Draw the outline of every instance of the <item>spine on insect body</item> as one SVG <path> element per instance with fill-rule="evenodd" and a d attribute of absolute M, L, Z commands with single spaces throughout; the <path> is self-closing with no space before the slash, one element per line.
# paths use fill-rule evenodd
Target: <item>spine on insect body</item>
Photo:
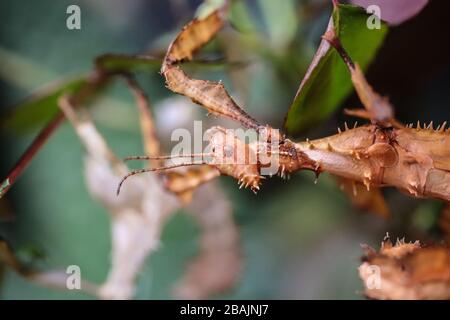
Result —
<path fill-rule="evenodd" d="M 417 128 L 407 127 L 398 129 L 390 128 L 381 128 L 375 125 L 368 125 L 349 129 L 329 137 L 311 141 L 301 142 L 295 144 L 297 152 L 315 163 L 319 172 L 325 171 L 331 174 L 363 183 L 367 188 L 383 186 L 393 186 L 415 197 L 430 197 L 450 201 L 450 133 L 440 128 L 434 131 L 431 127 L 425 128 Z"/>

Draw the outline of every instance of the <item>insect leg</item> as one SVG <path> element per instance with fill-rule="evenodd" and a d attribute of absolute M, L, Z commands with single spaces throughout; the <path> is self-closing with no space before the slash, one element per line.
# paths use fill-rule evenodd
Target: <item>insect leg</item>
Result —
<path fill-rule="evenodd" d="M 147 172 L 152 172 L 166 170 L 179 167 L 189 166 L 193 165 L 206 164 L 205 162 L 198 162 L 194 163 L 183 163 L 153 168 L 146 168 L 142 169 L 134 170 L 130 172 L 122 178 L 118 185 L 116 193 L 119 195 L 121 187 L 125 181 L 126 180 L 130 177 L 139 174 Z"/>
<path fill-rule="evenodd" d="M 155 131 L 154 119 L 151 113 L 149 100 L 148 97 L 142 88 L 131 74 L 123 74 L 127 84 L 135 99 L 139 112 L 141 131 L 143 139 L 144 145 L 145 154 L 149 156 L 161 156 L 160 144 L 159 140 Z M 154 159 L 150 159 L 150 166 L 159 166 L 163 163 L 156 158 Z"/>

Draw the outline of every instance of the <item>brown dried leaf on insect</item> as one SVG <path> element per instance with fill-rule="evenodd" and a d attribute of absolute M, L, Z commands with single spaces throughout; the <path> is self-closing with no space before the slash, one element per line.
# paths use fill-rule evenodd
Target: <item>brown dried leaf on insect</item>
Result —
<path fill-rule="evenodd" d="M 172 192 L 178 196 L 182 203 L 187 204 L 191 203 L 194 192 L 197 188 L 219 176 L 220 176 L 220 172 L 215 168 L 204 165 L 200 165 L 184 170 L 180 169 L 168 171 L 165 175 L 166 179 L 165 183 L 165 187 Z"/>
<path fill-rule="evenodd" d="M 424 247 L 420 245 L 418 241 L 409 243 L 399 239 L 394 246 L 387 235 L 383 242 L 379 252 L 369 247 L 365 247 L 365 255 L 363 258 L 363 263 L 359 268 L 359 274 L 364 286 L 364 293 L 368 298 L 375 299 L 387 299 L 391 300 L 396 299 L 424 299 L 450 299 L 450 249 L 445 246 L 434 246 Z"/>
<path fill-rule="evenodd" d="M 20 260 L 8 242 L 0 237 L 0 267 L 5 266 L 16 272 L 20 276 L 32 282 L 45 287 L 62 290 L 68 290 L 68 286 L 71 279 L 69 278 L 70 274 L 66 273 L 66 270 L 58 269 L 44 271 L 38 270 L 30 266 L 24 265 Z M 96 296 L 98 293 L 98 287 L 80 278 L 75 281 L 77 281 L 76 285 L 79 285 L 81 291 L 87 294 Z"/>

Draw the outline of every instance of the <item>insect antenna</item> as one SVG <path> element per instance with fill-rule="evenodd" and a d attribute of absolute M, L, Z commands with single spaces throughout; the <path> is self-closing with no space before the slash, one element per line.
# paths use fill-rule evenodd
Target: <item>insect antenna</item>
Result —
<path fill-rule="evenodd" d="M 116 194 L 119 195 L 122 186 L 125 181 L 126 180 L 130 177 L 138 174 L 157 171 L 166 170 L 179 167 L 195 165 L 207 164 L 206 162 L 202 161 L 203 162 L 188 163 L 184 163 L 165 166 L 161 167 L 151 168 L 147 168 L 135 170 L 132 171 L 123 177 L 119 183 L 117 189 Z"/>
<path fill-rule="evenodd" d="M 202 157 L 214 156 L 214 154 L 212 153 L 200 153 L 194 154 L 196 153 L 192 154 L 180 155 L 175 155 L 155 156 L 146 156 L 148 155 L 140 156 L 129 156 L 123 159 L 123 161 L 138 160 L 160 160 L 169 159 L 186 158 L 191 157 L 189 158 Z"/>
<path fill-rule="evenodd" d="M 261 154 L 278 155 L 290 156 L 292 155 L 291 152 L 285 151 L 274 151 L 270 150 L 264 151 L 259 150 L 258 149 L 257 154 Z"/>

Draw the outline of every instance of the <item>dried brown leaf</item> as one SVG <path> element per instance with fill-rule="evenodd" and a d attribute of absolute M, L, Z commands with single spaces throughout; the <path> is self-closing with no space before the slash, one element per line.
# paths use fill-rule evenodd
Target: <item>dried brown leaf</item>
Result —
<path fill-rule="evenodd" d="M 179 196 L 181 200 L 184 204 L 188 204 L 192 200 L 193 192 L 201 185 L 219 176 L 220 176 L 220 171 L 213 167 L 206 165 L 201 165 L 191 168 L 187 168 L 184 170 L 171 170 L 165 173 L 165 185 L 170 191 Z"/>
<path fill-rule="evenodd" d="M 192 60 L 194 53 L 210 41 L 225 24 L 226 8 L 221 8 L 214 11 L 203 19 L 195 19 L 186 25 L 170 45 L 163 63 L 163 73 L 165 67 L 184 60 Z"/>

